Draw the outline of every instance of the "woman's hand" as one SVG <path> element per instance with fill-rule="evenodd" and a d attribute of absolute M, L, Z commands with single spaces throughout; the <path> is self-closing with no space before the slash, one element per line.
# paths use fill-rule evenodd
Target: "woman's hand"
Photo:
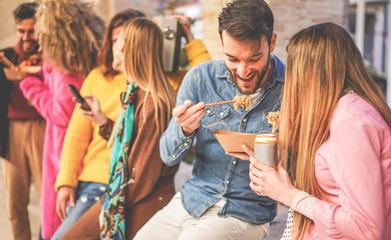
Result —
<path fill-rule="evenodd" d="M 66 217 L 67 217 L 66 207 L 67 207 L 68 200 L 71 207 L 75 207 L 76 203 L 75 202 L 75 196 L 74 189 L 71 187 L 67 186 L 63 186 L 59 188 L 57 196 L 56 205 L 56 211 L 59 217 L 63 222 Z"/>
<path fill-rule="evenodd" d="M 107 123 L 107 118 L 105 114 L 101 111 L 101 108 L 100 103 L 98 99 L 92 95 L 87 95 L 86 97 L 85 95 L 85 100 L 90 107 L 91 109 L 91 111 L 86 111 L 82 109 L 81 114 L 92 121 L 96 122 L 99 126 L 101 126 Z M 77 106 L 81 108 L 81 104 L 77 104 L 79 105 Z"/>
<path fill-rule="evenodd" d="M 267 165 L 255 159 L 253 150 L 252 150 L 246 145 L 241 145 L 245 153 L 233 153 L 229 152 L 228 154 L 237 158 L 250 161 L 250 167 L 249 176 L 251 181 L 250 184 L 251 189 L 256 193 L 260 195 L 265 195 L 276 201 L 280 202 L 289 207 L 294 197 L 299 190 L 294 187 L 291 182 L 289 176 L 288 172 L 283 168 L 281 162 L 279 164 L 277 168 L 267 166 Z"/>
<path fill-rule="evenodd" d="M 250 168 L 249 175 L 251 180 L 250 185 L 251 189 L 258 194 L 265 195 L 274 200 L 280 202 L 289 207 L 290 207 L 292 201 L 295 196 L 299 191 L 292 184 L 290 180 L 288 172 L 282 166 L 281 161 L 278 165 L 277 169 L 268 166 L 260 162 L 252 156 L 250 156 Z"/>
<path fill-rule="evenodd" d="M 250 149 L 247 145 L 243 144 L 242 147 L 242 148 L 246 151 L 242 153 L 234 152 L 226 152 L 226 154 L 230 155 L 236 158 L 240 158 L 239 159 L 248 161 L 250 160 L 250 156 L 254 156 L 254 154 L 253 150 Z"/>

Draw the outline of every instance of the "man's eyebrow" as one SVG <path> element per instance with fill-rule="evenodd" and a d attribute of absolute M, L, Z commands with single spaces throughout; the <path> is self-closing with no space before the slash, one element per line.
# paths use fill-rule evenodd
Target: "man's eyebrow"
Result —
<path fill-rule="evenodd" d="M 249 59 L 256 57 L 258 57 L 264 55 L 264 53 L 263 52 L 259 52 L 255 54 L 254 54 L 249 57 Z"/>
<path fill-rule="evenodd" d="M 248 59 L 250 59 L 256 57 L 262 56 L 264 53 L 263 52 L 259 52 L 255 54 L 250 56 Z M 224 52 L 224 54 L 228 57 L 232 58 L 236 58 L 236 57 Z"/>
<path fill-rule="evenodd" d="M 236 58 L 236 57 L 224 52 L 225 55 L 231 58 Z"/>

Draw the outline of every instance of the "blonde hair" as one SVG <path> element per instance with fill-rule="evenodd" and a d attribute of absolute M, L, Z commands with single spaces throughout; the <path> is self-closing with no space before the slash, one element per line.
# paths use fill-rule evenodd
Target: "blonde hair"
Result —
<path fill-rule="evenodd" d="M 123 36 L 125 40 L 124 55 L 124 71 L 127 78 L 136 81 L 139 87 L 147 92 L 144 101 L 144 106 L 149 93 L 152 97 L 153 104 L 155 111 L 155 121 L 161 134 L 166 128 L 170 120 L 172 110 L 175 104 L 175 98 L 176 94 L 167 80 L 162 61 L 163 37 L 162 32 L 156 24 L 146 18 L 136 18 L 125 23 L 123 29 Z M 145 115 L 145 106 L 143 110 Z"/>
<path fill-rule="evenodd" d="M 86 76 L 90 70 L 94 68 L 96 64 L 96 57 L 102 43 L 105 29 L 104 21 L 98 16 L 93 11 L 90 4 L 82 3 L 76 0 L 45 0 L 37 12 L 37 22 L 35 26 L 38 36 L 38 40 L 42 49 L 43 58 L 57 68 L 66 74 Z"/>
<path fill-rule="evenodd" d="M 288 52 L 283 100 L 281 109 L 280 136 L 280 156 L 286 167 L 288 167 L 288 155 L 291 155 L 290 165 L 292 180 L 296 182 L 296 187 L 317 197 L 322 197 L 322 192 L 315 178 L 315 155 L 321 145 L 328 137 L 333 113 L 340 98 L 349 91 L 354 91 L 374 107 L 382 116 L 391 128 L 391 112 L 381 91 L 366 70 L 362 57 L 360 53 L 348 32 L 338 25 L 331 23 L 324 23 L 307 28 L 295 34 L 290 40 L 287 48 Z M 294 233 L 295 239 L 301 239 L 309 230 L 312 221 L 299 213 L 294 214 Z"/>

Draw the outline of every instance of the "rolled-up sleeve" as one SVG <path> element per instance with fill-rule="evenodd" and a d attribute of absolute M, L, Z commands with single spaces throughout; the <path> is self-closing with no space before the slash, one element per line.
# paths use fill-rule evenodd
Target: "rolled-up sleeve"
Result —
<path fill-rule="evenodd" d="M 187 154 L 189 149 L 193 142 L 196 131 L 189 137 L 185 136 L 180 125 L 181 124 L 176 123 L 174 118 L 172 118 L 166 131 L 162 135 L 160 139 L 160 155 L 164 163 L 170 166 L 177 164 L 184 159 Z M 198 78 L 200 79 L 198 68 L 194 67 L 187 73 L 179 90 L 177 97 L 177 106 L 183 104 L 186 100 L 190 100 L 193 104 L 197 104 L 199 100 L 198 88 L 196 83 Z"/>

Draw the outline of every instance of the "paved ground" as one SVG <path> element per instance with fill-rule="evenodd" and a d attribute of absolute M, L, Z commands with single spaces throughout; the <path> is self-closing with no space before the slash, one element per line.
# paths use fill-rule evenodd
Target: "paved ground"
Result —
<path fill-rule="evenodd" d="M 3 166 L 1 159 L 0 168 L 0 240 L 13 240 L 12 236 L 10 224 L 8 218 L 7 198 L 7 194 L 5 190 L 4 177 Z M 40 213 L 38 205 L 39 201 L 38 194 L 35 188 L 32 185 L 30 196 L 30 203 L 28 208 L 29 212 L 30 221 L 30 225 L 33 237 L 34 240 L 38 239 L 39 230 L 40 224 Z"/>
<path fill-rule="evenodd" d="M 7 199 L 7 194 L 5 190 L 4 182 L 3 167 L 1 161 L 0 168 L 0 234 L 0 240 L 12 240 L 12 236 L 11 231 L 10 224 L 8 220 Z M 38 195 L 34 187 L 32 185 L 31 189 L 29 209 L 29 213 L 32 235 L 34 240 L 38 239 L 39 230 L 40 224 L 40 213 L 38 205 L 39 203 Z M 278 240 L 281 236 L 284 229 L 286 220 L 287 213 L 287 209 L 284 205 L 280 205 L 279 214 L 270 225 L 269 232 L 270 236 L 264 240 Z M 175 184 L 178 191 L 182 185 L 187 179 L 191 177 L 192 165 L 184 163 L 181 164 L 177 175 L 175 179 Z"/>

